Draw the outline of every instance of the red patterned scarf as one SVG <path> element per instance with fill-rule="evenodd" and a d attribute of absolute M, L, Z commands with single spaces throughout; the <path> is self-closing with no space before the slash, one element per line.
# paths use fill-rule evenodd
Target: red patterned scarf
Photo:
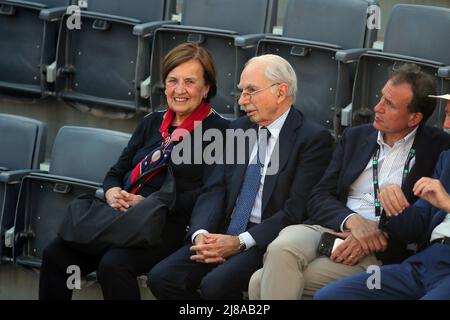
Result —
<path fill-rule="evenodd" d="M 168 161 L 175 142 L 182 140 L 186 136 L 194 131 L 195 127 L 209 115 L 212 109 L 208 102 L 203 101 L 198 108 L 196 108 L 188 118 L 184 120 L 180 126 L 178 127 L 170 134 L 169 129 L 175 117 L 175 112 L 169 109 L 165 114 L 159 130 L 162 136 L 162 140 L 161 145 L 150 151 L 138 165 L 133 169 L 126 185 L 125 189 L 134 194 L 144 185 L 154 177 Z M 136 185 L 134 185 L 136 180 L 143 175 L 150 171 L 152 170 L 143 181 Z M 128 189 L 132 186 L 131 190 Z"/>

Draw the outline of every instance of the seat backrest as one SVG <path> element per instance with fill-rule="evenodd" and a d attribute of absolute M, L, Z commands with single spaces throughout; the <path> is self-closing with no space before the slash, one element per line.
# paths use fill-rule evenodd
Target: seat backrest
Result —
<path fill-rule="evenodd" d="M 26 2 L 31 3 L 35 3 L 39 5 L 44 5 L 48 8 L 67 6 L 75 0 L 26 0 Z M 9 1 L 11 4 L 16 1 L 15 0 Z M 18 1 L 19 3 L 24 1 Z"/>
<path fill-rule="evenodd" d="M 44 161 L 45 153 L 45 148 L 47 136 L 47 124 L 37 120 L 19 116 L 4 114 L 0 114 L 0 145 L 2 149 L 0 153 L 0 167 L 4 167 L 10 170 L 25 169 L 39 169 L 40 163 Z"/>
<path fill-rule="evenodd" d="M 147 21 L 155 21 L 162 20 L 165 10 L 165 3 L 170 1 L 162 0 L 93 0 L 89 0 L 87 10 L 90 11 L 102 13 L 136 19 L 144 22 Z"/>
<path fill-rule="evenodd" d="M 368 6 L 377 3 L 369 0 L 289 0 L 285 16 L 283 31 L 283 36 L 338 45 L 344 49 L 355 48 L 359 48 L 372 45 L 374 38 L 371 34 L 377 31 L 367 29 Z M 372 41 L 366 41 L 366 39 L 372 39 Z"/>
<path fill-rule="evenodd" d="M 187 25 L 236 31 L 240 34 L 252 34 L 266 32 L 272 32 L 272 27 L 276 19 L 276 10 L 277 0 L 189 0 L 184 2 L 182 13 L 182 24 Z"/>
<path fill-rule="evenodd" d="M 96 182 L 102 182 L 106 173 L 117 160 L 121 152 L 130 138 L 130 134 L 109 130 L 83 127 L 67 126 L 63 126 L 59 131 L 55 139 L 52 151 L 50 167 L 49 173 L 52 174 Z"/>
<path fill-rule="evenodd" d="M 58 6 L 65 6 L 70 4 L 70 0 L 47 0 L 25 1 L 16 1 L 12 0 L 7 2 L 2 2 L 2 11 L 0 18 L 0 87 L 8 91 L 19 92 L 26 92 L 41 96 L 43 90 L 41 80 L 42 73 L 40 68 L 54 61 L 54 57 L 56 49 L 57 29 L 57 23 L 48 23 L 44 24 L 43 20 L 39 19 L 39 15 L 42 9 Z"/>
<path fill-rule="evenodd" d="M 70 5 L 75 0 L 33 0 L 30 2 L 34 2 L 41 3 L 47 5 L 48 8 L 61 7 Z M 31 0 L 26 0 L 29 1 Z"/>
<path fill-rule="evenodd" d="M 450 8 L 446 8 L 420 5 L 402 5 L 395 5 L 391 12 L 386 28 L 383 51 L 391 53 L 406 55 L 450 64 L 450 41 L 448 41 L 450 28 Z"/>

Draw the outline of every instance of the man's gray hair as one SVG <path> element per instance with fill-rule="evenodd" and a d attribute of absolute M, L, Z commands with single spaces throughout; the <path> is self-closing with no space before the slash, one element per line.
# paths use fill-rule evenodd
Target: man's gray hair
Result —
<path fill-rule="evenodd" d="M 294 70 L 288 61 L 281 57 L 277 55 L 267 54 L 251 58 L 246 64 L 247 65 L 253 62 L 260 62 L 264 63 L 268 66 L 265 71 L 265 75 L 268 79 L 277 83 L 288 83 L 288 96 L 292 98 L 292 103 L 294 103 L 296 99 L 297 91 L 297 78 L 296 74 Z"/>

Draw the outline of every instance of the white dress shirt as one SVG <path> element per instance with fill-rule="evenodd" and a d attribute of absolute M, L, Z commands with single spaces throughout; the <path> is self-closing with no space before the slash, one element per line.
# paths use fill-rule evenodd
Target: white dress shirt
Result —
<path fill-rule="evenodd" d="M 446 237 L 450 237 L 450 213 L 448 213 L 442 222 L 434 228 L 431 235 L 430 242 L 434 241 L 434 240 Z"/>
<path fill-rule="evenodd" d="M 269 164 L 268 158 L 270 160 L 275 146 L 278 140 L 280 132 L 289 113 L 290 109 L 289 109 L 284 113 L 276 120 L 266 127 L 270 133 L 270 137 L 268 141 L 265 158 L 265 163 Z M 262 218 L 262 196 L 266 172 L 269 165 L 264 165 L 259 188 L 256 197 L 250 216 L 249 221 L 253 223 L 260 223 Z M 238 237 L 244 241 L 246 245 L 246 249 L 248 249 L 256 244 L 255 240 L 252 237 L 249 232 L 243 232 Z M 255 143 L 251 152 L 249 164 L 256 161 L 256 155 L 258 151 L 257 145 L 259 144 Z M 203 229 L 194 232 L 191 239 L 193 243 L 196 236 L 201 233 L 207 233 L 207 231 Z M 259 125 L 258 130 L 262 129 Z"/>
<path fill-rule="evenodd" d="M 392 147 L 384 142 L 382 133 L 378 132 L 377 142 L 380 147 L 380 151 L 378 161 L 378 176 L 380 191 L 386 184 L 394 184 L 401 185 L 405 163 L 416 136 L 417 128 L 416 128 L 402 139 L 396 142 Z M 349 217 L 354 214 L 358 214 L 367 219 L 376 221 L 380 218 L 375 216 L 375 201 L 373 179 L 373 171 L 372 156 L 365 168 L 358 178 L 350 185 L 346 206 L 354 212 L 345 218 L 340 228 L 343 232 L 345 223 Z M 413 157 L 409 164 L 409 169 L 411 169 L 415 162 L 415 157 Z"/>

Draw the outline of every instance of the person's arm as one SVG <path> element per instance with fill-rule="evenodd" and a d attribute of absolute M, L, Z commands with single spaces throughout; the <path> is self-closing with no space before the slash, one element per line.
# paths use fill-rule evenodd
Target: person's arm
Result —
<path fill-rule="evenodd" d="M 309 220 L 313 223 L 337 230 L 341 230 L 344 221 L 351 215 L 356 214 L 339 200 L 338 187 L 339 176 L 343 167 L 344 155 L 348 136 L 348 132 L 352 129 L 347 129 L 334 151 L 332 159 L 322 178 L 312 191 L 307 208 L 309 216 Z"/>
<path fill-rule="evenodd" d="M 103 182 L 103 188 L 106 194 L 110 188 L 123 188 L 123 180 L 126 174 L 133 169 L 133 158 L 138 150 L 142 147 L 144 143 L 146 127 L 150 124 L 149 119 L 145 118 L 138 126 L 133 133 L 127 145 L 123 150 L 121 154 L 115 164 L 111 167 L 107 173 Z"/>
<path fill-rule="evenodd" d="M 205 177 L 205 181 L 202 189 L 203 191 L 198 197 L 193 208 L 190 223 L 190 228 L 187 236 L 190 237 L 197 231 L 202 229 L 211 232 L 216 232 L 224 220 L 225 202 L 226 193 L 225 176 L 225 164 L 218 164 L 208 169 L 211 172 Z"/>
<path fill-rule="evenodd" d="M 450 159 L 450 154 L 448 151 L 441 154 L 436 166 L 433 179 L 427 178 L 423 178 L 417 181 L 413 189 L 414 193 L 418 196 L 423 198 L 418 200 L 411 206 L 399 214 L 390 216 L 390 219 L 386 219 L 384 224 L 380 224 L 379 228 L 390 234 L 395 235 L 407 243 L 420 243 L 424 242 L 429 227 L 433 216 L 437 211 L 449 209 L 446 204 L 448 200 L 448 192 L 443 188 L 436 192 L 433 186 L 433 191 L 429 192 L 424 188 L 428 183 L 423 184 L 432 180 L 440 180 L 444 175 L 447 176 L 446 170 L 448 170 Z M 438 206 L 434 206 L 428 201 L 434 202 Z M 425 200 L 427 197 L 429 201 Z"/>
<path fill-rule="evenodd" d="M 227 165 L 225 161 L 226 140 L 224 138 L 223 145 L 222 154 L 215 154 L 216 162 L 213 164 L 203 164 L 202 183 L 200 190 L 197 190 L 195 196 L 195 202 L 193 206 L 187 236 L 190 240 L 194 241 L 195 236 L 199 233 L 217 232 L 220 226 L 223 224 L 225 216 L 224 216 L 226 196 L 226 175 Z M 226 130 L 232 127 L 232 123 L 218 119 L 215 124 L 214 127 L 220 130 L 223 137 L 226 137 Z"/>

